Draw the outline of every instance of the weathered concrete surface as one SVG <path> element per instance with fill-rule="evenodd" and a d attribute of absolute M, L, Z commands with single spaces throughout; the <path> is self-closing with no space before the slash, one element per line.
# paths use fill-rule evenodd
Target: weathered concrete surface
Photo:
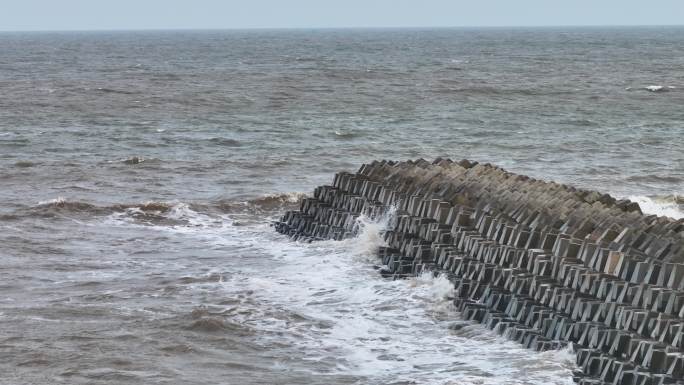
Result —
<path fill-rule="evenodd" d="M 433 162 L 423 160 L 403 162 L 378 161 L 362 166 L 358 173 L 337 173 L 332 185 L 316 187 L 313 197 L 302 200 L 300 211 L 288 212 L 275 226 L 278 231 L 299 240 L 342 239 L 355 235 L 359 215 L 377 217 L 395 209 L 393 224 L 384 235 L 387 245 L 377 251 L 385 267 L 380 272 L 386 277 L 401 278 L 428 270 L 446 273 L 455 286 L 455 304 L 465 318 L 477 321 L 505 336 L 535 350 L 555 349 L 573 343 L 582 373 L 577 373 L 576 381 L 586 384 L 684 384 L 684 221 L 642 214 L 637 204 L 599 193 L 513 174 L 492 165 L 438 159 Z"/>

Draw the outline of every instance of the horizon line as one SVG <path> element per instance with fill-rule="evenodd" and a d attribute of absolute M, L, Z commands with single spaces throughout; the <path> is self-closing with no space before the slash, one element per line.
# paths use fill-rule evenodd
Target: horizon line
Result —
<path fill-rule="evenodd" d="M 652 27 L 684 27 L 684 24 L 575 24 L 553 25 L 472 25 L 450 26 L 347 26 L 325 27 L 318 26 L 304 27 L 211 27 L 207 28 L 195 27 L 161 28 L 136 28 L 70 29 L 0 29 L 0 33 L 39 33 L 62 32 L 159 32 L 165 31 L 169 32 L 176 31 L 257 31 L 316 30 L 382 30 L 415 29 L 472 29 L 479 28 L 483 29 L 546 28 L 620 28 L 631 27 L 635 28 Z"/>

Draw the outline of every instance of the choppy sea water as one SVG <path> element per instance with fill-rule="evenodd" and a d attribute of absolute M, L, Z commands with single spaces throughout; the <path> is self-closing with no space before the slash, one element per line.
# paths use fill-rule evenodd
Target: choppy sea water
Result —
<path fill-rule="evenodd" d="M 316 185 L 330 182 L 335 171 L 351 170 L 372 159 L 467 158 L 495 163 L 511 171 L 596 189 L 638 201 L 645 212 L 681 218 L 684 214 L 684 27 L 634 28 L 366 30 L 65 33 L 0 33 L 0 342 L 1 384 L 570 384 L 574 357 L 569 351 L 534 353 L 460 319 L 448 303 L 449 287 L 443 278 L 422 277 L 401 281 L 384 281 L 374 269 L 371 255 L 383 223 L 368 223 L 361 237 L 343 242 L 293 243 L 274 232 L 269 223 Z"/>

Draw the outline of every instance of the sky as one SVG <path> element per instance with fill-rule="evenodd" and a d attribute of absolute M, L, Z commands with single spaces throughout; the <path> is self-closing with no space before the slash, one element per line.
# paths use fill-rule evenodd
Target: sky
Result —
<path fill-rule="evenodd" d="M 0 30 L 8 31 L 57 30 L 199 29 L 290 28 L 400 27 L 515 26 L 621 25 L 684 25 L 684 0 L 423 0 L 246 0 L 242 1 L 222 0 L 0 0 Z"/>

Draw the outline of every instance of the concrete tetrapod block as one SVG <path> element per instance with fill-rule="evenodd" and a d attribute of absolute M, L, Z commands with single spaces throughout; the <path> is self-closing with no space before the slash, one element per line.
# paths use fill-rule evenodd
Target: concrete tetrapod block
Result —
<path fill-rule="evenodd" d="M 439 159 L 435 161 L 395 162 L 381 161 L 363 165 L 357 173 L 337 173 L 331 186 L 316 187 L 313 198 L 302 200 L 299 212 L 288 212 L 273 226 L 277 231 L 303 242 L 321 239 L 345 239 L 359 231 L 356 219 L 361 214 L 376 218 L 386 214 L 391 204 L 398 208 L 393 226 L 384 236 L 388 247 L 379 251 L 383 276 L 399 278 L 444 268 L 456 288 L 454 303 L 468 313 L 464 315 L 498 329 L 527 347 L 541 350 L 557 346 L 558 340 L 573 341 L 595 352 L 584 367 L 586 383 L 663 383 L 683 378 L 680 352 L 684 341 L 684 270 L 678 262 L 684 262 L 684 223 L 640 214 L 629 201 L 619 201 L 607 195 L 536 180 L 506 172 L 494 166 Z"/>

